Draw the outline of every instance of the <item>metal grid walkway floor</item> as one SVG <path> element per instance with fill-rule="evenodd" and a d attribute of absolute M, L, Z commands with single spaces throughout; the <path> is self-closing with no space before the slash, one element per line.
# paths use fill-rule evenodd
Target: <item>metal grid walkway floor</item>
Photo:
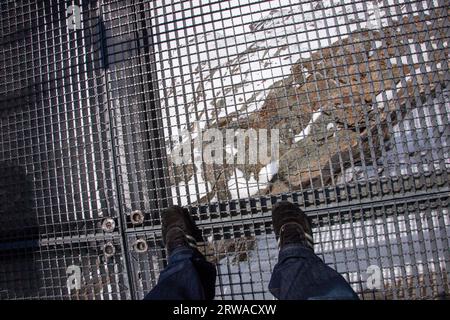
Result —
<path fill-rule="evenodd" d="M 8 0 L 0 3 L 0 299 L 139 299 L 154 286 L 167 258 L 161 240 L 160 211 L 173 203 L 189 207 L 205 236 L 201 248 L 209 260 L 217 264 L 218 275 L 216 293 L 218 299 L 273 299 L 266 287 L 278 255 L 271 223 L 271 207 L 282 198 L 298 203 L 312 219 L 317 254 L 346 278 L 362 299 L 430 299 L 449 298 L 449 176 L 449 1 L 353 0 L 293 1 L 289 0 L 173 1 L 116 0 L 112 1 L 73 1 L 70 8 L 64 1 Z M 275 128 L 279 133 L 279 159 L 268 164 L 205 163 L 199 160 L 194 134 L 208 130 L 246 132 Z M 177 146 L 193 143 L 186 163 L 175 162 Z M 234 159 L 239 156 L 231 145 L 224 154 Z"/>

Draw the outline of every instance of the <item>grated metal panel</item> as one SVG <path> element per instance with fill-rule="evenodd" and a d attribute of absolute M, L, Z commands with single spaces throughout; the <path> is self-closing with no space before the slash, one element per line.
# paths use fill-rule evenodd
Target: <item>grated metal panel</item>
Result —
<path fill-rule="evenodd" d="M 355 205 L 347 209 L 341 208 L 325 209 L 320 212 L 307 211 L 313 222 L 313 231 L 316 242 L 315 251 L 326 263 L 340 272 L 363 299 L 400 299 L 449 298 L 448 274 L 449 250 L 448 235 L 450 231 L 448 193 L 432 199 L 416 200 L 373 203 L 365 205 Z M 223 222 L 214 226 L 204 226 L 202 230 L 206 240 L 199 248 L 210 261 L 216 263 L 218 272 L 216 283 L 216 299 L 274 299 L 267 289 L 273 267 L 277 261 L 278 251 L 277 243 L 273 233 L 269 211 L 264 217 L 247 220 Z M 139 298 L 143 298 L 156 283 L 158 275 L 167 263 L 165 251 L 162 247 L 160 233 L 144 232 L 129 236 L 134 279 Z M 381 286 L 374 290 L 367 289 L 368 271 L 369 266 L 377 266 L 380 270 Z M 145 241 L 149 247 L 144 253 L 135 248 L 140 241 Z"/>
<path fill-rule="evenodd" d="M 0 266 L 0 299 L 61 299 L 82 300 L 93 299 L 102 300 L 123 299 L 130 298 L 127 274 L 124 265 L 123 251 L 120 244 L 120 238 L 90 239 L 74 238 L 69 242 L 62 241 L 23 243 L 17 243 L 13 246 L 0 246 L 0 258 L 2 262 Z M 105 247 L 113 246 L 112 251 L 105 251 Z"/>
<path fill-rule="evenodd" d="M 172 204 L 188 205 L 207 239 L 202 250 L 218 266 L 217 295 L 219 299 L 272 299 L 266 287 L 278 256 L 270 221 L 271 206 L 282 197 L 298 203 L 313 218 L 317 252 L 349 281 L 364 299 L 448 298 L 449 294 L 449 131 L 449 1 L 355 0 L 293 1 L 289 0 L 173 1 L 72 1 L 81 9 L 80 29 L 70 30 L 66 1 L 9 0 L 1 3 L 0 34 L 0 299 L 48 298 L 83 299 L 142 298 L 153 286 L 167 259 L 160 238 L 160 211 Z M 227 130 L 278 129 L 280 136 L 280 161 L 268 164 L 207 164 L 197 159 L 199 150 L 190 150 L 191 163 L 175 164 L 173 151 L 183 142 L 191 142 L 190 134 L 209 129 Z M 68 266 L 80 266 L 83 275 L 80 290 L 67 289 Z M 382 287 L 374 291 L 367 288 L 368 266 L 381 268 Z M 116 251 L 105 260 L 105 244 L 112 242 Z M 136 239 L 146 240 L 137 243 L 147 251 L 136 252 Z"/>
<path fill-rule="evenodd" d="M 288 1 L 268 2 L 208 2 L 158 3 L 154 5 L 152 18 L 156 39 L 157 68 L 169 165 L 173 201 L 187 205 L 318 188 L 354 181 L 374 181 L 385 178 L 449 170 L 448 141 L 448 3 L 436 1 L 379 2 L 375 3 L 330 1 L 292 3 Z M 193 164 L 174 165 L 171 155 L 180 142 L 178 134 L 184 130 L 194 133 L 197 128 L 206 129 L 248 129 L 275 128 L 280 130 L 280 159 L 276 165 L 210 165 L 195 160 L 198 150 L 192 150 Z M 375 15 L 379 25 L 373 26 Z"/>
<path fill-rule="evenodd" d="M 104 79 L 96 43 L 100 40 L 97 24 L 96 7 L 94 2 L 84 8 L 86 28 L 76 33 L 67 32 L 66 17 L 66 4 L 62 2 L 40 1 L 11 1 L 2 4 L 1 84 L 0 153 L 2 210 L 0 232 L 2 240 L 22 239 L 24 230 L 16 227 L 17 235 L 3 230 L 17 223 L 26 215 L 27 222 L 24 227 L 35 225 L 40 238 L 47 238 L 93 234 L 100 230 L 99 223 L 105 216 L 118 217 L 110 152 L 111 143 L 108 131 L 109 122 L 106 103 Z M 16 212 L 21 205 L 24 213 Z"/>

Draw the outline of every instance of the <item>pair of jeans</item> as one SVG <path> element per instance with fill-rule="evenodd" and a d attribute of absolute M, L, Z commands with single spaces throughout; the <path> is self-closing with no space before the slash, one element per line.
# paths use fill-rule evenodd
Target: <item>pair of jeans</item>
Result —
<path fill-rule="evenodd" d="M 269 285 L 270 292 L 277 298 L 283 300 L 302 299 L 358 299 L 357 295 L 343 277 L 327 265 L 311 250 L 300 244 L 291 244 L 283 247 L 279 254 L 278 262 L 274 268 Z M 216 267 L 208 262 L 198 250 L 187 247 L 181 247 L 174 250 L 169 257 L 167 266 L 161 273 L 157 285 L 146 295 L 145 299 L 156 300 L 166 299 L 181 300 L 194 300 L 213 299 L 215 294 Z"/>

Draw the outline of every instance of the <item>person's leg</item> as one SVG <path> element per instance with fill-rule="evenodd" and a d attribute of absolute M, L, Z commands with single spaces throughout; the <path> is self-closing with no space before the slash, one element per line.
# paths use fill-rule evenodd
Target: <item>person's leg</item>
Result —
<path fill-rule="evenodd" d="M 351 287 L 340 274 L 325 264 L 312 250 L 301 245 L 290 244 L 280 250 L 278 262 L 274 268 L 270 282 L 269 287 L 270 292 L 277 298 L 282 300 L 295 299 L 359 299 Z"/>
<path fill-rule="evenodd" d="M 173 251 L 168 260 L 168 265 L 160 274 L 157 284 L 144 299 L 149 300 L 194 300 L 213 299 L 215 294 L 215 284 L 216 270 L 213 264 L 207 262 L 202 254 L 195 249 L 188 247 L 179 247 Z"/>
<path fill-rule="evenodd" d="M 160 274 L 157 285 L 150 291 L 144 299 L 183 299 L 190 300 L 213 299 L 215 294 L 215 287 L 216 269 L 214 265 L 206 261 L 205 257 L 196 249 L 196 240 L 201 239 L 201 234 L 187 210 L 176 206 L 170 208 L 163 213 L 162 220 L 162 233 L 163 239 L 169 254 L 168 265 Z"/>
<path fill-rule="evenodd" d="M 270 282 L 269 287 L 270 292 L 278 299 L 359 299 L 351 287 L 340 274 L 328 266 L 314 253 L 313 248 L 312 230 L 306 215 L 295 205 L 288 202 L 282 202 L 273 209 L 273 222 L 275 233 L 279 242 L 280 249 L 278 262 L 274 268 Z"/>

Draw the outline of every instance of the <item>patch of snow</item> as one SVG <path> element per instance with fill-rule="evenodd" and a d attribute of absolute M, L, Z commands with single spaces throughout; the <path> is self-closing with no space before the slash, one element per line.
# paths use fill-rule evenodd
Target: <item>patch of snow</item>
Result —
<path fill-rule="evenodd" d="M 312 129 L 313 124 L 318 120 L 322 113 L 321 109 L 317 110 L 319 111 L 313 112 L 312 118 L 306 127 L 298 134 L 294 137 L 294 142 L 296 142 L 296 143 L 306 138 L 310 133 Z"/>
<path fill-rule="evenodd" d="M 291 74 L 291 66 L 301 58 L 309 58 L 311 53 L 336 41 L 345 39 L 353 31 L 363 27 L 377 28 L 387 25 L 387 16 L 396 17 L 389 5 L 400 6 L 403 13 L 411 15 L 411 8 L 418 13 L 430 8 L 431 2 L 411 3 L 406 0 L 390 0 L 376 6 L 370 2 L 357 2 L 346 0 L 334 0 L 322 1 L 320 10 L 312 2 L 302 2 L 297 5 L 288 6 L 279 1 L 266 1 L 253 4 L 233 0 L 221 2 L 217 7 L 220 13 L 213 13 L 215 4 L 209 5 L 202 2 L 187 2 L 183 4 L 184 17 L 179 17 L 180 13 L 172 12 L 172 6 L 159 1 L 155 5 L 155 18 L 156 32 L 161 38 L 155 40 L 156 54 L 158 58 L 157 75 L 159 82 L 163 128 L 166 138 L 178 143 L 177 136 L 197 121 L 200 130 L 222 117 L 250 114 L 260 109 L 263 105 L 272 85 Z M 279 168 L 275 166 L 265 166 L 256 177 L 251 176 L 248 182 L 238 170 L 228 184 L 233 198 L 250 196 L 264 188 Z M 391 59 L 392 64 L 428 63 L 430 58 L 426 45 L 410 43 L 410 55 Z M 183 203 L 197 200 L 194 177 L 198 180 L 200 195 L 209 187 L 198 171 L 188 183 L 178 185 Z M 313 113 L 310 123 L 293 139 L 296 143 L 310 135 L 314 123 L 321 115 L 320 110 Z M 408 78 L 399 83 L 396 89 L 379 94 L 376 98 L 377 106 L 393 98 L 396 90 L 400 89 Z M 376 41 L 374 49 L 382 46 L 382 41 Z M 234 154 L 238 151 L 230 147 L 228 151 Z M 177 190 L 173 187 L 173 194 L 177 196 Z M 438 6 L 438 2 L 433 0 L 433 5 Z M 419 67 L 414 73 L 421 72 Z M 429 65 L 424 70 L 431 70 Z"/>
<path fill-rule="evenodd" d="M 273 177 L 275 175 L 278 173 L 279 165 L 278 161 L 273 161 L 261 169 L 258 174 L 258 181 L 260 184 L 262 189 L 263 189 L 267 186 L 265 186 Z"/>
<path fill-rule="evenodd" d="M 183 181 L 178 184 L 179 192 L 177 192 L 177 187 L 173 186 L 171 187 L 174 203 L 176 203 L 179 205 L 184 206 L 192 202 L 198 201 L 203 197 L 211 190 L 211 186 L 209 182 L 205 182 L 202 176 L 202 166 L 196 166 L 196 171 L 190 180 L 186 183 Z M 180 198 L 179 204 L 178 202 L 177 194 Z"/>
<path fill-rule="evenodd" d="M 238 196 L 243 197 L 248 197 L 252 196 L 256 194 L 261 190 L 267 188 L 268 184 L 274 176 L 278 171 L 278 161 L 274 161 L 261 168 L 258 174 L 258 179 L 257 181 L 252 173 L 249 179 L 245 179 L 244 175 L 242 171 L 236 168 L 234 173 L 229 179 L 227 184 L 232 198 L 236 199 Z"/>
<path fill-rule="evenodd" d="M 429 62 L 429 58 L 427 46 L 424 42 L 419 45 L 420 44 L 413 44 L 409 45 L 409 48 L 410 54 L 402 56 L 391 58 L 390 59 L 391 64 L 395 65 L 399 64 L 400 65 L 409 65 L 411 64 L 410 60 L 414 64 L 416 64 L 421 63 L 421 59 L 425 63 Z M 416 48 L 419 47 L 420 49 Z"/>
<path fill-rule="evenodd" d="M 248 197 L 258 192 L 258 184 L 252 175 L 249 180 L 246 180 L 242 171 L 236 168 L 235 167 L 235 172 L 230 178 L 228 182 L 228 188 L 232 198 L 235 199 Z"/>
<path fill-rule="evenodd" d="M 377 95 L 375 101 L 376 99 L 376 105 L 372 108 L 383 108 L 384 103 L 386 103 L 390 101 L 393 98 L 394 94 L 397 90 L 397 89 L 393 90 L 390 90 L 384 91 Z"/>
<path fill-rule="evenodd" d="M 366 166 L 365 169 L 361 166 L 356 166 L 345 169 L 338 177 L 337 182 L 339 184 L 349 183 L 348 182 L 364 180 L 370 179 L 378 176 L 378 173 L 373 166 Z"/>
<path fill-rule="evenodd" d="M 291 66 L 300 58 L 309 57 L 312 51 L 347 37 L 349 33 L 360 27 L 361 23 L 350 23 L 349 15 L 364 21 L 364 6 L 361 2 L 356 4 L 346 1 L 323 1 L 321 10 L 315 10 L 311 3 L 302 3 L 286 8 L 280 3 L 260 3 L 235 7 L 232 1 L 226 4 L 236 12 L 236 19 L 231 16 L 226 20 L 212 21 L 209 28 L 197 27 L 164 26 L 165 32 L 160 32 L 167 40 L 159 45 L 156 52 L 163 60 L 158 66 L 158 76 L 161 81 L 161 101 L 165 134 L 169 137 L 169 127 L 176 132 L 177 128 L 197 120 L 204 124 L 213 122 L 216 118 L 239 112 L 248 113 L 258 110 L 263 104 L 271 85 L 289 75 Z M 170 21 L 172 14 L 163 9 L 168 7 L 161 4 L 156 7 L 159 23 Z M 212 114 L 217 106 L 217 114 Z M 203 16 L 209 15 L 203 11 Z"/>

